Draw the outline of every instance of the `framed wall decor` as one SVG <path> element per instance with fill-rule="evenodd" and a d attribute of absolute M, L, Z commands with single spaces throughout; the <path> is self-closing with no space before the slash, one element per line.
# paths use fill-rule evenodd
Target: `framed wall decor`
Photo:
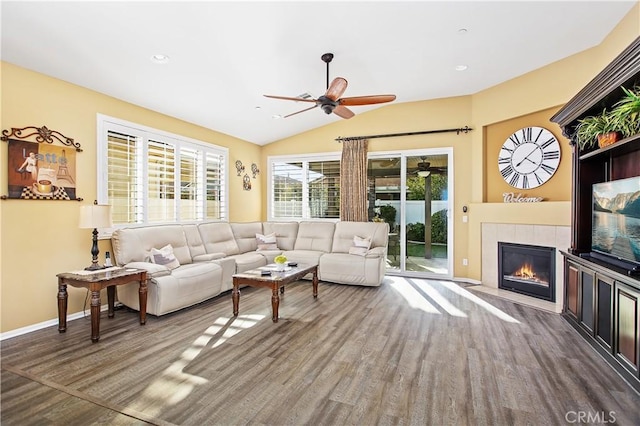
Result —
<path fill-rule="evenodd" d="M 76 195 L 76 154 L 82 151 L 79 144 L 59 132 L 47 129 L 45 125 L 40 128 L 31 126 L 19 129 L 3 130 L 1 140 L 8 142 L 8 195 L 3 195 L 2 199 L 71 200 L 83 200 Z M 62 145 L 54 144 L 55 140 Z"/>

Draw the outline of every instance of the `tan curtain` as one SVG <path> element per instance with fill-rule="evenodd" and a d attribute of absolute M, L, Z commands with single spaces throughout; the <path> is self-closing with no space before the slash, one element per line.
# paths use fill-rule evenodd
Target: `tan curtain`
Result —
<path fill-rule="evenodd" d="M 340 217 L 342 221 L 368 221 L 367 206 L 367 160 L 368 140 L 360 139 L 355 140 L 347 140 L 343 141 L 343 146 L 340 167 Z"/>

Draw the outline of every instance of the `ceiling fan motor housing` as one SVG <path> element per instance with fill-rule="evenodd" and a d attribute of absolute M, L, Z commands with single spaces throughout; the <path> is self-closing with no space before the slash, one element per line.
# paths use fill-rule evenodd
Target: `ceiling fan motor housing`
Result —
<path fill-rule="evenodd" d="M 319 103 L 322 110 L 327 114 L 331 114 L 338 104 L 338 102 L 334 101 L 333 101 L 325 96 L 320 96 L 318 99 L 318 103 Z"/>

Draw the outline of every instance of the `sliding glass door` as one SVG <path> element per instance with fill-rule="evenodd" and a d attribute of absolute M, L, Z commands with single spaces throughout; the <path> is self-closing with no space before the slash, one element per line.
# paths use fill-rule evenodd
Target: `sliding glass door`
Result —
<path fill-rule="evenodd" d="M 406 275 L 452 277 L 452 231 L 449 219 L 452 202 L 452 180 L 450 176 L 452 164 L 452 150 L 447 148 L 383 154 L 377 153 L 369 155 L 369 213 L 371 220 L 389 222 L 390 229 L 387 265 L 388 272 Z"/>

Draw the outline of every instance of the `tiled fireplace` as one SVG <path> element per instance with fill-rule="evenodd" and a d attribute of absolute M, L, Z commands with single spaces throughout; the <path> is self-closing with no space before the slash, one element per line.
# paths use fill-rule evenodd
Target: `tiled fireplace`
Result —
<path fill-rule="evenodd" d="M 516 224 L 506 223 L 486 223 L 481 223 L 482 246 L 481 250 L 482 266 L 482 285 L 500 292 L 503 296 L 511 298 L 519 302 L 539 307 L 542 302 L 547 304 L 547 308 L 560 313 L 562 309 L 564 286 L 561 250 L 567 250 L 570 245 L 570 226 Z M 498 262 L 499 255 L 498 242 L 545 247 L 554 249 L 553 254 L 555 265 L 555 272 L 553 280 L 555 286 L 554 293 L 548 300 L 544 301 L 534 297 L 499 289 L 501 275 Z"/>

